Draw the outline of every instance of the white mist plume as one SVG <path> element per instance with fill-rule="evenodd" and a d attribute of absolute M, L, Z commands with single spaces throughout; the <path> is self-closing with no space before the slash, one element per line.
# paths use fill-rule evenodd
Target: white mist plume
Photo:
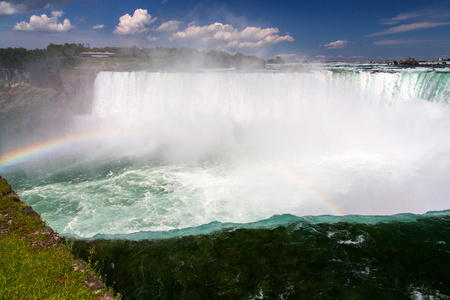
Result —
<path fill-rule="evenodd" d="M 432 94 L 426 93 L 437 73 L 409 73 L 333 72 L 325 70 L 312 70 L 302 73 L 199 72 L 195 73 L 147 72 L 100 72 L 96 79 L 92 114 L 74 122 L 82 133 L 88 132 L 92 138 L 63 149 L 64 162 L 75 156 L 75 164 L 58 172 L 55 181 L 26 193 L 45 197 L 45 204 L 63 212 L 65 207 L 78 207 L 76 213 L 55 217 L 53 212 L 45 217 L 60 224 L 62 231 L 88 236 L 98 233 L 122 233 L 176 229 L 202 225 L 215 221 L 245 223 L 266 219 L 276 214 L 311 215 L 336 214 L 389 214 L 448 209 L 450 154 L 450 144 L 447 139 L 450 128 L 450 113 L 447 105 L 438 103 L 450 93 L 446 84 Z M 69 182 L 61 182 L 59 174 L 68 174 Z M 52 154 L 51 161 L 56 161 L 58 155 Z"/>
<path fill-rule="evenodd" d="M 398 94 L 391 99 L 384 94 L 367 89 L 360 92 L 367 98 L 361 103 L 358 88 L 338 84 L 330 86 L 325 73 L 318 72 L 313 74 L 292 73 L 284 74 L 234 74 L 224 73 L 196 74 L 124 73 L 101 73 L 97 79 L 97 89 L 93 112 L 113 128 L 127 128 L 144 132 L 150 148 L 164 145 L 164 155 L 169 159 L 191 158 L 220 153 L 234 156 L 241 165 L 235 167 L 242 172 L 246 167 L 256 168 L 260 174 L 245 171 L 245 177 L 238 176 L 244 186 L 235 181 L 235 188 L 243 193 L 249 187 L 256 194 L 245 197 L 257 201 L 258 196 L 271 201 L 271 193 L 264 186 L 276 182 L 287 189 L 296 187 L 272 177 L 273 168 L 288 168 L 290 172 L 308 180 L 311 184 L 336 201 L 345 213 L 395 213 L 404 210 L 422 212 L 434 206 L 417 192 L 406 187 L 411 184 L 417 187 L 423 179 L 423 174 L 417 173 L 418 161 L 432 150 L 430 145 L 444 139 L 444 131 L 433 129 L 437 126 L 449 127 L 449 115 L 433 104 L 421 101 L 413 101 L 405 95 Z M 280 208 L 280 213 L 324 213 L 323 207 L 309 203 L 308 196 L 294 198 L 275 188 L 280 198 L 297 203 L 292 207 Z M 434 161 L 426 176 L 443 176 L 439 166 L 441 162 Z M 251 160 L 239 158 L 245 148 Z M 436 148 L 446 152 L 450 148 L 442 144 Z M 441 198 L 435 203 L 437 208 L 443 205 Z M 397 109 L 390 109 L 391 104 L 396 102 Z M 435 109 L 441 116 L 435 119 Z M 273 205 L 263 202 L 267 209 Z M 442 190 L 448 190 L 443 186 L 438 187 Z M 270 181 L 264 182 L 264 175 Z M 391 74 L 379 76 L 395 76 Z"/>

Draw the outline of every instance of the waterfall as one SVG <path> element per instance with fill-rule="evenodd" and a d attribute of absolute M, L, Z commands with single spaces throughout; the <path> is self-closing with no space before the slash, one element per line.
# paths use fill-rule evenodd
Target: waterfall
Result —
<path fill-rule="evenodd" d="M 230 118 L 234 121 L 249 121 L 261 118 L 275 118 L 294 113 L 306 104 L 336 97 L 357 99 L 382 105 L 393 105 L 416 98 L 434 102 L 447 102 L 450 97 L 450 73 L 442 72 L 349 72 L 324 70 L 305 73 L 239 73 L 233 72 L 185 73 L 131 72 L 101 72 L 97 77 L 95 85 L 95 100 L 93 106 L 93 113 L 102 117 L 109 115 L 135 117 L 139 115 L 146 118 L 156 117 L 167 114 L 173 114 L 193 117 L 199 114 Z"/>
<path fill-rule="evenodd" d="M 265 220 L 275 215 L 388 215 L 399 213 L 424 213 L 428 211 L 448 209 L 450 154 L 448 135 L 450 124 L 448 73 L 403 70 L 386 72 L 328 70 L 323 69 L 306 72 L 208 72 L 186 73 L 151 72 L 100 72 L 96 79 L 92 114 L 77 120 L 81 132 L 63 140 L 72 142 L 70 149 L 59 147 L 66 156 L 61 159 L 67 166 L 46 179 L 45 183 L 23 193 L 27 201 L 45 214 L 48 207 L 62 213 L 45 215 L 46 219 L 57 224 L 60 232 L 70 232 L 84 236 L 178 229 L 196 227 L 213 222 L 247 223 Z M 57 160 L 59 153 L 52 152 L 51 163 Z M 77 152 L 74 156 L 67 158 L 67 153 Z"/>

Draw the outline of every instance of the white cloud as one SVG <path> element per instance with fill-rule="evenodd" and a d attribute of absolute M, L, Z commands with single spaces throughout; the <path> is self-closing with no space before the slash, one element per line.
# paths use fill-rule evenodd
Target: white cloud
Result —
<path fill-rule="evenodd" d="M 406 12 L 401 13 L 396 16 L 392 18 L 384 19 L 380 20 L 380 24 L 385 25 L 393 25 L 401 23 L 406 21 L 411 23 L 426 22 L 444 22 L 450 18 L 450 5 L 444 2 L 442 3 L 418 8 L 418 9 Z"/>
<path fill-rule="evenodd" d="M 328 49 L 336 49 L 348 47 L 351 44 L 346 40 L 336 40 L 338 41 L 328 43 L 328 44 L 323 45 Z"/>
<path fill-rule="evenodd" d="M 0 15 L 23 14 L 32 12 L 40 9 L 47 8 L 51 5 L 61 5 L 70 2 L 70 0 L 9 0 L 7 1 L 0 1 Z"/>
<path fill-rule="evenodd" d="M 375 36 L 383 35 L 400 33 L 429 28 L 433 28 L 450 25 L 449 21 L 450 17 L 450 7 L 448 3 L 442 3 L 420 8 L 416 10 L 401 13 L 392 18 L 379 20 L 381 25 L 396 25 L 396 26 L 382 31 L 366 35 L 370 37 Z"/>
<path fill-rule="evenodd" d="M 154 41 L 158 41 L 159 39 L 159 37 L 146 36 L 148 37 L 145 38 L 149 41 L 153 42 Z"/>
<path fill-rule="evenodd" d="M 287 34 L 283 36 L 278 35 L 279 31 L 278 28 L 247 27 L 241 31 L 238 30 L 231 25 L 217 22 L 213 24 L 205 26 L 188 26 L 184 31 L 176 32 L 168 40 L 175 41 L 185 41 L 206 46 L 217 46 L 220 48 L 256 48 L 285 41 L 294 41 L 293 37 Z"/>
<path fill-rule="evenodd" d="M 417 43 L 420 41 L 412 40 L 381 40 L 379 41 L 375 41 L 374 44 L 379 45 L 395 45 L 410 44 Z"/>
<path fill-rule="evenodd" d="M 101 24 L 93 26 L 93 29 L 102 29 L 106 26 L 104 24 Z"/>
<path fill-rule="evenodd" d="M 153 31 L 161 32 L 165 32 L 174 31 L 178 30 L 179 26 L 182 22 L 180 21 L 175 20 L 171 20 L 162 24 L 158 27 L 153 29 Z"/>
<path fill-rule="evenodd" d="M 127 14 L 119 18 L 119 23 L 114 31 L 113 30 L 114 34 L 122 35 L 126 35 L 143 33 L 148 32 L 149 28 L 144 27 L 156 21 L 156 17 L 152 19 L 152 17 L 146 9 L 136 9 L 132 17 L 128 14 Z"/>
<path fill-rule="evenodd" d="M 289 53 L 291 54 L 279 54 L 275 56 L 277 56 L 289 58 L 293 57 L 297 57 L 299 55 L 297 54 Z"/>
<path fill-rule="evenodd" d="M 315 58 L 325 59 L 329 59 L 344 58 L 344 56 L 340 55 L 336 56 L 320 55 L 316 55 Z"/>
<path fill-rule="evenodd" d="M 384 40 L 374 41 L 374 44 L 380 46 L 386 46 L 407 45 L 416 46 L 425 45 L 428 47 L 450 47 L 450 42 L 446 40 L 437 39 L 433 39 L 431 38 L 429 39 L 419 39 L 391 40 Z"/>
<path fill-rule="evenodd" d="M 415 12 L 409 12 L 407 13 L 402 13 L 391 19 L 384 19 L 380 20 L 380 23 L 384 25 L 389 25 L 398 24 L 399 22 L 413 18 L 415 18 L 419 16 L 419 14 Z"/>
<path fill-rule="evenodd" d="M 399 33 L 404 32 L 416 30 L 427 28 L 432 28 L 450 25 L 450 23 L 448 22 L 421 22 L 417 23 L 407 24 L 397 26 L 380 32 L 367 35 L 368 36 L 377 36 L 382 35 Z"/>
<path fill-rule="evenodd" d="M 1 1 L 0 2 L 0 15 L 10 15 L 19 13 L 24 10 L 25 7 L 23 5 L 17 4 L 13 4 L 9 2 Z"/>
<path fill-rule="evenodd" d="M 24 21 L 17 23 L 13 28 L 13 30 L 24 31 L 47 32 L 47 33 L 54 32 L 66 32 L 76 27 L 70 24 L 70 20 L 66 19 L 63 20 L 63 23 L 58 23 L 58 18 L 65 14 L 61 11 L 53 11 L 51 17 L 49 17 L 45 14 L 39 15 L 41 16 L 33 15 L 30 18 L 30 22 L 28 23 Z"/>

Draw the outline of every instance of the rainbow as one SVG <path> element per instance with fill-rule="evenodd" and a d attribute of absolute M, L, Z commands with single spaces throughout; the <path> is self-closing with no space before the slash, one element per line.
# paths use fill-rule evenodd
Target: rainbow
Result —
<path fill-rule="evenodd" d="M 95 133 L 78 133 L 70 135 L 63 136 L 52 139 L 39 142 L 34 144 L 28 145 L 22 148 L 14 150 L 0 156 L 0 169 L 5 167 L 42 154 L 48 153 L 58 148 L 66 145 L 70 145 L 80 141 L 94 139 L 99 135 Z"/>
<path fill-rule="evenodd" d="M 122 129 L 118 130 L 105 130 L 86 132 L 80 132 L 62 136 L 26 146 L 7 153 L 0 156 L 0 170 L 8 166 L 25 161 L 47 153 L 64 148 L 73 146 L 82 143 L 94 141 L 102 138 L 115 137 L 128 137 L 136 135 L 146 133 L 148 134 L 148 130 L 127 130 Z M 319 189 L 311 182 L 305 178 L 301 177 L 298 173 L 287 166 L 283 164 L 274 162 L 273 160 L 268 160 L 273 162 L 276 169 L 289 178 L 297 183 L 308 191 L 314 198 L 319 200 L 323 204 L 335 215 L 342 216 L 347 214 L 336 204 L 323 192 Z"/>
<path fill-rule="evenodd" d="M 312 182 L 307 179 L 302 177 L 295 171 L 285 165 L 280 163 L 275 163 L 276 167 L 280 172 L 284 174 L 289 178 L 300 184 L 304 188 L 316 199 L 318 200 L 329 209 L 331 210 L 333 214 L 340 216 L 346 215 L 346 213 L 327 195 L 315 186 Z"/>
<path fill-rule="evenodd" d="M 29 145 L 22 148 L 11 151 L 0 156 L 0 170 L 6 167 L 44 154 L 49 153 L 58 149 L 74 146 L 75 145 L 81 143 L 89 142 L 103 138 L 116 137 L 131 136 L 139 132 L 120 129 L 122 130 L 111 130 L 105 131 L 105 130 L 85 132 L 79 132 L 61 136 Z"/>

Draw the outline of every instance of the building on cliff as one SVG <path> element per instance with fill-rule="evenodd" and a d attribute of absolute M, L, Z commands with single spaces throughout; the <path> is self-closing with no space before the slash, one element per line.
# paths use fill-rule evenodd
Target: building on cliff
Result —
<path fill-rule="evenodd" d="M 116 55 L 115 53 L 107 52 L 82 52 L 78 55 L 81 57 L 102 58 L 108 58 L 115 57 Z"/>

